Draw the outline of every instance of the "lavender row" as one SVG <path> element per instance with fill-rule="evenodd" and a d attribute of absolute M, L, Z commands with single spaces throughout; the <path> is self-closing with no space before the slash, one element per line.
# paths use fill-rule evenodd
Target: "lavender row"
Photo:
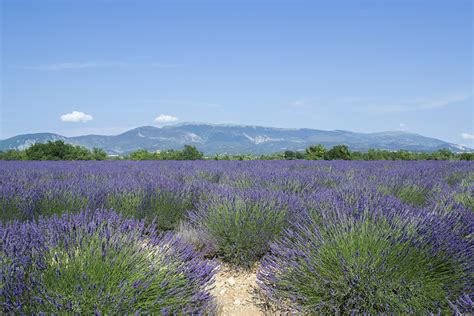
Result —
<path fill-rule="evenodd" d="M 110 161 L 106 162 L 0 162 L 0 204 L 4 225 L 23 225 L 19 221 L 44 219 L 57 214 L 80 214 L 83 209 L 114 208 L 126 218 L 145 219 L 141 223 L 154 223 L 160 231 L 174 230 L 182 242 L 192 245 L 199 256 L 216 257 L 235 265 L 248 267 L 261 260 L 258 283 L 273 302 L 307 313 L 462 313 L 474 312 L 473 287 L 474 164 L 469 162 L 430 161 L 420 162 L 304 161 L 202 161 L 187 162 L 168 161 L 146 161 L 140 162 Z"/>
<path fill-rule="evenodd" d="M 258 282 L 266 294 L 279 305 L 288 305 L 300 312 L 314 314 L 357 314 L 361 313 L 378 314 L 448 314 L 453 313 L 464 314 L 473 312 L 474 270 L 474 213 L 470 211 L 431 212 L 409 207 L 395 198 L 375 192 L 349 189 L 324 194 L 324 202 L 307 209 L 295 222 L 289 224 L 278 238 L 271 243 L 269 253 L 264 257 L 258 275 Z"/>
<path fill-rule="evenodd" d="M 212 262 L 203 260 L 193 249 L 170 233 L 165 234 L 158 232 L 153 224 L 146 224 L 143 220 L 127 219 L 113 211 L 99 210 L 85 211 L 71 215 L 65 214 L 61 217 L 41 218 L 36 222 L 20 222 L 16 221 L 0 226 L 1 246 L 1 276 L 0 303 L 4 313 L 34 314 L 43 313 L 121 314 L 140 313 L 181 314 L 196 314 L 213 313 L 215 307 L 209 292 L 216 265 Z"/>
<path fill-rule="evenodd" d="M 396 197 L 404 202 L 420 208 L 450 209 L 455 208 L 474 209 L 474 202 L 472 195 L 474 187 L 473 164 L 468 162 L 292 162 L 285 161 L 223 162 L 198 161 L 194 162 L 12 162 L 0 163 L 0 214 L 3 219 L 31 219 L 39 215 L 49 215 L 89 208 L 110 207 L 144 217 L 162 215 L 164 221 L 172 215 L 168 208 L 178 208 L 180 213 L 193 208 L 198 199 L 209 190 L 225 187 L 256 190 L 265 189 L 302 196 L 325 190 L 335 190 L 345 187 L 358 187 L 371 188 Z M 163 205 L 161 209 L 154 209 L 157 205 Z M 173 223 L 166 224 L 170 229 Z"/>

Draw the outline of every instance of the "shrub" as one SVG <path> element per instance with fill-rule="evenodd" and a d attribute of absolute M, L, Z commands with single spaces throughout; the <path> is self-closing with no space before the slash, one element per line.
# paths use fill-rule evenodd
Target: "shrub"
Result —
<path fill-rule="evenodd" d="M 378 186 L 378 192 L 388 195 L 392 195 L 396 197 L 401 201 L 415 207 L 421 207 L 426 206 L 427 203 L 432 194 L 432 190 L 430 188 L 419 185 L 411 184 L 399 183 L 401 184 L 392 184 L 388 185 L 384 184 Z"/>
<path fill-rule="evenodd" d="M 77 212 L 84 209 L 88 206 L 88 197 L 82 196 L 77 192 L 65 191 L 53 192 L 45 192 L 42 197 L 38 202 L 36 206 L 38 210 L 41 210 L 41 215 L 44 216 L 55 215 L 53 214 L 59 215 L 66 211 L 73 212 Z"/>
<path fill-rule="evenodd" d="M 455 200 L 462 204 L 465 207 L 471 210 L 472 211 L 474 211 L 474 172 L 469 172 L 462 180 L 460 183 L 460 187 L 455 195 Z"/>
<path fill-rule="evenodd" d="M 172 235 L 158 233 L 153 225 L 147 225 L 142 221 L 124 218 L 112 211 L 95 211 L 47 219 L 41 218 L 38 223 L 30 222 L 23 223 L 13 222 L 0 227 L 3 241 L 1 252 L 2 289 L 0 299 L 4 313 L 40 313 L 127 314 L 137 312 L 144 313 L 181 314 L 212 313 L 214 307 L 208 290 L 215 268 L 214 263 L 201 260 L 191 247 L 186 245 Z"/>
<path fill-rule="evenodd" d="M 213 256 L 216 252 L 216 246 L 214 241 L 212 237 L 201 227 L 197 227 L 191 223 L 187 221 L 183 220 L 177 226 L 176 230 L 176 234 L 180 239 L 189 244 L 192 245 L 195 250 L 204 256 Z"/>
<path fill-rule="evenodd" d="M 46 143 L 36 143 L 29 147 L 25 151 L 25 155 L 28 160 L 88 160 L 100 158 L 105 152 L 98 152 L 98 148 L 92 154 L 87 148 L 64 143 L 64 141 L 60 140 L 50 141 Z M 106 159 L 106 153 L 105 156 Z"/>
<path fill-rule="evenodd" d="M 430 193 L 429 189 L 414 185 L 408 185 L 404 186 L 397 190 L 396 195 L 399 199 L 408 204 L 415 206 L 422 206 L 426 204 L 428 198 Z"/>
<path fill-rule="evenodd" d="M 318 219 L 308 214 L 302 216 L 301 220 L 290 229 L 286 229 L 282 238 L 271 244 L 271 251 L 263 260 L 258 276 L 258 282 L 269 296 L 277 302 L 296 307 L 306 313 L 325 313 L 334 314 L 367 313 L 371 314 L 388 313 L 402 314 L 411 313 L 449 312 L 459 299 L 472 291 L 473 239 L 464 239 L 466 227 L 472 224 L 472 215 L 468 220 L 459 214 L 452 213 L 441 216 L 434 213 L 413 213 L 382 203 L 377 209 L 369 200 L 359 209 L 347 208 L 324 211 Z"/>
<path fill-rule="evenodd" d="M 105 207 L 114 209 L 127 216 L 143 219 L 143 218 L 150 222 L 155 220 L 156 226 L 161 230 L 172 230 L 185 215 L 187 211 L 193 208 L 194 199 L 197 188 L 196 186 L 186 184 L 184 185 L 174 181 L 162 179 L 160 183 L 154 183 L 142 188 L 130 188 L 120 189 L 114 192 L 109 193 L 106 200 Z"/>
<path fill-rule="evenodd" d="M 447 183 L 450 187 L 454 187 L 458 185 L 463 182 L 464 179 L 468 179 L 468 176 L 465 174 L 461 172 L 453 172 L 446 177 L 446 181 Z"/>
<path fill-rule="evenodd" d="M 467 190 L 463 190 L 462 192 L 455 195 L 455 201 L 458 202 L 466 208 L 469 209 L 474 212 L 474 194 L 471 190 L 465 189 Z"/>
<path fill-rule="evenodd" d="M 178 223 L 184 218 L 186 213 L 193 208 L 194 203 L 195 187 L 187 185 L 183 186 L 170 185 L 165 189 L 158 189 L 156 193 L 150 195 L 149 204 L 150 214 L 156 221 L 158 228 L 165 230 L 175 229 Z"/>
<path fill-rule="evenodd" d="M 116 210 L 121 213 L 129 217 L 134 216 L 141 218 L 147 217 L 143 211 L 143 204 L 146 196 L 146 192 L 143 189 L 139 188 L 137 189 L 126 189 L 122 191 L 119 191 L 108 193 L 105 203 L 104 207 Z"/>
<path fill-rule="evenodd" d="M 190 213 L 190 218 L 193 224 L 206 232 L 211 236 L 217 249 L 217 254 L 225 261 L 238 265 L 248 267 L 266 253 L 268 249 L 268 243 L 279 233 L 286 223 L 291 201 L 283 195 L 264 191 L 252 191 L 248 190 L 240 191 L 222 189 L 215 192 L 206 200 L 199 203 L 196 210 Z"/>
<path fill-rule="evenodd" d="M 326 148 L 322 145 L 321 144 L 317 144 L 317 145 L 307 147 L 305 151 L 305 158 L 309 160 L 323 160 L 327 152 Z"/>
<path fill-rule="evenodd" d="M 203 153 L 198 151 L 196 147 L 188 145 L 185 145 L 183 149 L 180 154 L 179 158 L 183 160 L 200 160 L 204 158 L 204 157 Z"/>
<path fill-rule="evenodd" d="M 349 150 L 347 145 L 336 145 L 324 154 L 324 159 L 329 160 L 350 160 L 351 156 L 351 154 Z"/>
<path fill-rule="evenodd" d="M 146 194 L 144 190 L 140 189 L 132 189 L 130 190 L 126 190 L 114 192 L 109 193 L 106 198 L 104 207 L 116 210 L 121 213 L 127 216 L 135 216 L 139 218 L 144 218 L 145 216 L 143 213 L 143 205 L 145 198 Z"/>

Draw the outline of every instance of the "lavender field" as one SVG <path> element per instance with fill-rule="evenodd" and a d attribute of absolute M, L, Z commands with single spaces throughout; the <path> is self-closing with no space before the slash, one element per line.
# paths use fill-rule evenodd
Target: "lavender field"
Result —
<path fill-rule="evenodd" d="M 257 266 L 257 283 L 267 300 L 282 310 L 316 314 L 390 313 L 399 314 L 462 314 L 474 312 L 474 163 L 441 161 L 390 162 L 386 161 L 155 161 L 13 162 L 1 161 L 0 166 L 0 263 L 0 302 L 3 313 L 58 313 L 71 312 L 105 314 L 116 313 L 209 314 L 220 313 L 211 292 L 221 262 L 242 270 Z"/>

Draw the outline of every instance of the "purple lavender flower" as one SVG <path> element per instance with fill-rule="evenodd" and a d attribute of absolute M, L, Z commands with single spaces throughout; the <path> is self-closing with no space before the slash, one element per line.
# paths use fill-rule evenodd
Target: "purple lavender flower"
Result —
<path fill-rule="evenodd" d="M 187 310 L 193 313 L 212 312 L 214 308 L 208 288 L 215 270 L 215 263 L 201 259 L 189 246 L 184 244 L 170 233 L 164 234 L 142 221 L 124 218 L 113 211 L 100 210 L 93 212 L 86 211 L 73 215 L 66 214 L 61 217 L 39 218 L 38 222 L 12 222 L 1 226 L 2 244 L 2 308 L 4 312 L 33 313 L 45 312 L 56 313 L 69 311 L 83 313 L 130 313 L 139 309 L 143 312 L 159 312 L 163 307 L 177 314 Z"/>

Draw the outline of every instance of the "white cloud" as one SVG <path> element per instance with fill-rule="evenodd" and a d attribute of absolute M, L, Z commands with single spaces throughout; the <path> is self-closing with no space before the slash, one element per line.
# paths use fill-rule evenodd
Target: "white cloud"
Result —
<path fill-rule="evenodd" d="M 15 68 L 30 70 L 51 71 L 72 70 L 76 69 L 99 68 L 163 68 L 174 68 L 183 66 L 179 64 L 161 63 L 156 62 L 146 63 L 132 63 L 113 61 L 86 61 L 82 62 L 64 62 L 47 64 L 35 65 L 11 66 Z"/>
<path fill-rule="evenodd" d="M 302 98 L 301 99 L 297 99 L 292 101 L 289 103 L 289 107 L 296 110 L 304 110 L 311 109 L 316 101 L 317 100 L 312 99 L 308 99 Z"/>
<path fill-rule="evenodd" d="M 399 123 L 399 127 L 398 130 L 401 131 L 407 131 L 407 125 L 404 123 Z"/>
<path fill-rule="evenodd" d="M 161 123 L 169 123 L 178 121 L 178 118 L 170 115 L 161 114 L 153 120 L 157 123 L 163 124 Z"/>
<path fill-rule="evenodd" d="M 463 139 L 470 140 L 474 140 L 474 134 L 466 133 L 462 133 L 461 136 Z"/>
<path fill-rule="evenodd" d="M 61 121 L 66 122 L 85 122 L 93 120 L 93 116 L 86 114 L 82 112 L 77 111 L 73 111 L 70 113 L 68 113 L 60 116 Z"/>

